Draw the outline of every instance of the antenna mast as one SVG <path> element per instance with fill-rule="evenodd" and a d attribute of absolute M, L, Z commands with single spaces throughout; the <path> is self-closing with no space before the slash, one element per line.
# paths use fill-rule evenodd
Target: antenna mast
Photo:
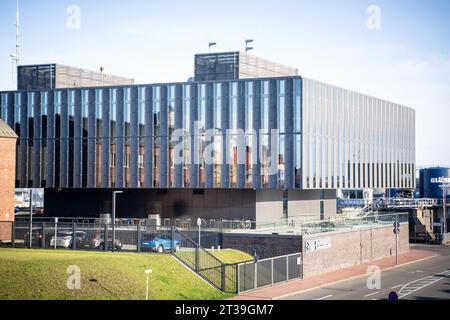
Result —
<path fill-rule="evenodd" d="M 19 0 L 16 0 L 16 25 L 15 23 L 16 31 L 16 43 L 15 54 L 11 54 L 10 56 L 12 60 L 12 64 L 16 66 L 16 70 L 17 68 L 20 60 L 19 53 L 20 44 L 19 41 L 20 36 L 19 25 L 20 27 L 19 21 L 20 23 L 19 16 Z M 14 73 L 13 75 L 13 80 L 14 78 Z"/>

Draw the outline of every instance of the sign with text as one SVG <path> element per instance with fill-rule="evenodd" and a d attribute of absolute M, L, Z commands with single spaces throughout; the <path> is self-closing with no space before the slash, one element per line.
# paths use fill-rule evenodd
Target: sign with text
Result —
<path fill-rule="evenodd" d="M 319 239 L 315 240 L 312 240 L 306 241 L 305 246 L 306 252 L 310 252 L 327 249 L 332 247 L 331 240 L 332 239 Z"/>

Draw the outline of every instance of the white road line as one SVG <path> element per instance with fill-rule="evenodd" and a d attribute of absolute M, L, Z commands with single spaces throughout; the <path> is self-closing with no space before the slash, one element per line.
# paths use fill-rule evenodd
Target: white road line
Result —
<path fill-rule="evenodd" d="M 390 288 L 393 289 L 394 289 L 404 286 L 404 284 L 402 284 L 398 285 Z"/>
<path fill-rule="evenodd" d="M 376 292 L 374 292 L 366 295 L 363 297 L 369 297 L 375 295 L 379 293 L 379 291 Z"/>
<path fill-rule="evenodd" d="M 433 284 L 437 282 L 450 276 L 450 271 L 447 270 L 442 272 L 413 281 L 406 284 L 400 289 L 399 294 L 399 299 L 401 299 L 417 291 Z M 420 286 L 417 285 L 420 284 Z"/>
<path fill-rule="evenodd" d="M 332 297 L 334 295 L 329 295 L 322 297 L 314 300 L 317 300 L 315 301 L 322 300 Z"/>

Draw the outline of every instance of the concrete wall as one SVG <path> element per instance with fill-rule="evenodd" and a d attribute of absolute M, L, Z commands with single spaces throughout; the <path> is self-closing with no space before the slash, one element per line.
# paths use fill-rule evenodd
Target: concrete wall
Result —
<path fill-rule="evenodd" d="M 396 256 L 395 234 L 393 232 L 393 226 L 388 226 L 341 232 L 337 232 L 307 236 L 303 236 L 303 248 L 305 248 L 303 255 L 303 260 L 304 276 L 307 277 L 336 270 L 391 256 Z M 401 224 L 401 231 L 398 237 L 398 252 L 403 253 L 409 251 L 409 245 L 408 224 Z M 330 242 L 331 247 L 308 252 L 306 248 L 307 242 L 312 240 L 326 240 Z"/>
<path fill-rule="evenodd" d="M 0 221 L 14 221 L 14 209 L 15 187 L 16 154 L 16 139 L 6 138 L 0 138 L 0 153 L 1 157 L 0 164 Z"/>
<path fill-rule="evenodd" d="M 320 203 L 321 201 L 320 190 L 289 190 L 288 195 L 288 201 L 289 199 L 288 207 L 289 217 L 305 215 L 303 216 L 312 216 L 318 219 L 320 218 Z M 335 217 L 337 209 L 337 205 L 336 190 L 325 190 L 323 199 L 324 205 L 324 218 L 327 219 L 331 217 Z"/>
<path fill-rule="evenodd" d="M 283 218 L 283 201 L 282 203 L 283 191 L 281 190 L 256 190 L 256 220 L 257 224 L 271 223 L 279 219 Z"/>

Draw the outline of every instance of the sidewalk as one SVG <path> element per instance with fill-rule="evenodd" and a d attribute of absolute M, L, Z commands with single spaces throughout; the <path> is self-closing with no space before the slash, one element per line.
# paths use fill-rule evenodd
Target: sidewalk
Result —
<path fill-rule="evenodd" d="M 395 265 L 395 256 L 386 258 L 339 270 L 324 274 L 318 275 L 304 279 L 294 280 L 290 282 L 249 292 L 242 293 L 242 294 L 231 299 L 232 300 L 264 300 L 281 299 L 286 296 L 314 289 L 335 283 L 364 276 L 367 274 L 367 270 L 369 266 L 376 265 L 383 271 L 434 257 L 436 255 L 434 252 L 422 250 L 410 250 L 409 252 L 399 255 L 398 260 L 398 265 Z"/>

